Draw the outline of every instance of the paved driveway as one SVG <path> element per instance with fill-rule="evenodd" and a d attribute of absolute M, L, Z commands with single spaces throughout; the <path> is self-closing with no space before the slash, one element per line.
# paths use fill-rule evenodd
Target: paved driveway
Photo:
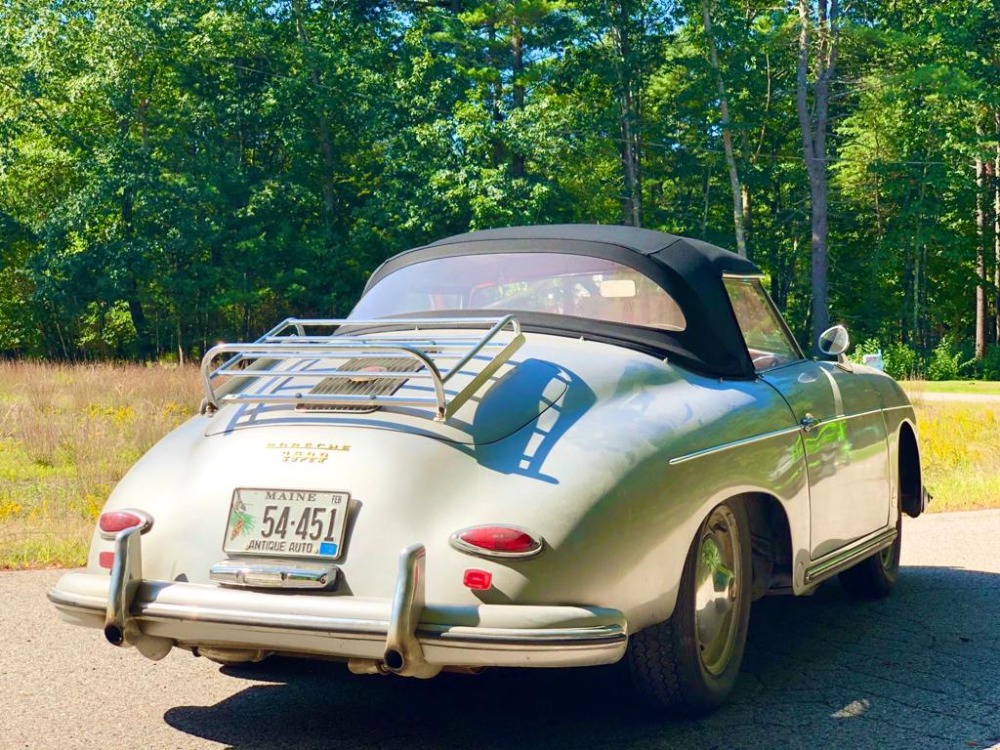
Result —
<path fill-rule="evenodd" d="M 339 665 L 290 661 L 244 670 L 225 669 L 177 650 L 158 664 L 105 644 L 99 634 L 59 623 L 43 595 L 60 573 L 53 571 L 0 574 L 0 748 L 237 748 L 244 750 L 271 748 L 577 748 L 1000 748 L 1000 511 L 927 516 L 904 524 L 903 579 L 889 600 L 863 604 L 846 598 L 834 581 L 807 599 L 770 598 L 755 604 L 744 673 L 732 702 L 712 717 L 688 723 L 663 720 L 637 714 L 615 668 L 553 672 L 494 672 L 476 678 L 448 674 L 428 682 L 376 677 L 352 677 Z"/>

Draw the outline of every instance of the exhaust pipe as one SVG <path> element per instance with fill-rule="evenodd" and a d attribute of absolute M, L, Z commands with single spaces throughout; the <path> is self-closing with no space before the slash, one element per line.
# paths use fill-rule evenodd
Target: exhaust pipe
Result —
<path fill-rule="evenodd" d="M 403 655 L 400 651 L 393 649 L 387 649 L 383 658 L 383 662 L 387 670 L 398 675 L 406 666 L 406 661 Z"/>
<path fill-rule="evenodd" d="M 123 630 L 118 626 L 114 624 L 105 625 L 104 632 L 105 638 L 111 645 L 118 646 L 123 646 L 125 643 L 125 638 Z"/>

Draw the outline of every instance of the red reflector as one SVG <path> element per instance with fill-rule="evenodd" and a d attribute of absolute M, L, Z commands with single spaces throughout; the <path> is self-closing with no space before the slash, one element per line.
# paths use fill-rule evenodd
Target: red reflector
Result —
<path fill-rule="evenodd" d="M 492 579 L 492 574 L 487 571 L 475 569 L 468 569 L 464 571 L 463 584 L 471 590 L 487 590 L 491 587 Z"/>
<path fill-rule="evenodd" d="M 536 550 L 541 546 L 539 541 L 523 530 L 511 527 L 495 526 L 482 526 L 463 531 L 458 535 L 459 539 L 467 544 L 477 548 L 489 551 L 508 553 L 526 553 Z"/>
<path fill-rule="evenodd" d="M 119 511 L 103 513 L 99 519 L 99 527 L 102 532 L 109 533 L 116 533 L 123 530 L 143 525 L 146 521 L 133 513 Z"/>
<path fill-rule="evenodd" d="M 101 568 L 111 569 L 113 566 L 115 553 L 110 551 L 107 551 L 99 553 L 99 564 Z"/>

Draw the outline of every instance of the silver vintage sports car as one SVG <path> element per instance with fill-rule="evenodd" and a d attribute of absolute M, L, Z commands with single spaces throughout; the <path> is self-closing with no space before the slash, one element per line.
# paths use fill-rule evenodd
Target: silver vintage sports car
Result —
<path fill-rule="evenodd" d="M 571 667 L 627 661 L 639 695 L 669 712 L 692 715 L 713 709 L 730 693 L 740 668 L 752 600 L 768 594 L 807 594 L 833 575 L 859 596 L 886 596 L 898 576 L 902 512 L 917 517 L 926 507 L 913 409 L 895 381 L 874 369 L 805 357 L 763 288 L 761 273 L 751 262 L 703 242 L 646 230 L 607 226 L 547 226 L 494 230 L 456 236 L 397 255 L 378 269 L 348 319 L 287 319 L 256 342 L 218 345 L 204 356 L 202 412 L 162 440 L 120 481 L 99 518 L 86 571 L 66 573 L 48 595 L 64 620 L 102 629 L 107 640 L 159 660 L 175 646 L 223 663 L 250 662 L 276 653 L 344 660 L 352 673 L 431 677 L 443 669 L 474 672 L 488 666 Z M 846 332 L 838 326 L 821 336 L 821 349 L 833 358 L 847 349 Z"/>

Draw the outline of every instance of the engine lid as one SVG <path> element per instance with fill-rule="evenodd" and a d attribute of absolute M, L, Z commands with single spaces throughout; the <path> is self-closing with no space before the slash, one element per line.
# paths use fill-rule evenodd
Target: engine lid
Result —
<path fill-rule="evenodd" d="M 211 420 L 205 434 L 209 436 L 266 426 L 284 426 L 363 427 L 422 434 L 460 444 L 482 445 L 503 439 L 531 422 L 561 400 L 571 379 L 567 372 L 550 362 L 529 357 L 505 363 L 452 415 L 443 422 L 435 421 L 435 413 L 428 408 L 395 406 L 347 406 L 327 407 L 311 405 L 290 406 L 283 404 L 245 403 L 223 406 Z M 255 387 L 288 391 L 298 388 L 311 393 L 348 392 L 352 394 L 389 393 L 398 396 L 426 397 L 429 386 L 426 380 L 414 378 L 404 380 L 380 376 L 382 366 L 389 371 L 398 372 L 398 362 L 371 365 L 367 375 L 323 380 L 296 379 L 293 372 L 256 383 Z M 476 372 L 460 372 L 448 383 L 447 391 L 457 393 L 470 384 Z M 357 363 L 347 362 L 348 371 L 356 372 Z"/>

